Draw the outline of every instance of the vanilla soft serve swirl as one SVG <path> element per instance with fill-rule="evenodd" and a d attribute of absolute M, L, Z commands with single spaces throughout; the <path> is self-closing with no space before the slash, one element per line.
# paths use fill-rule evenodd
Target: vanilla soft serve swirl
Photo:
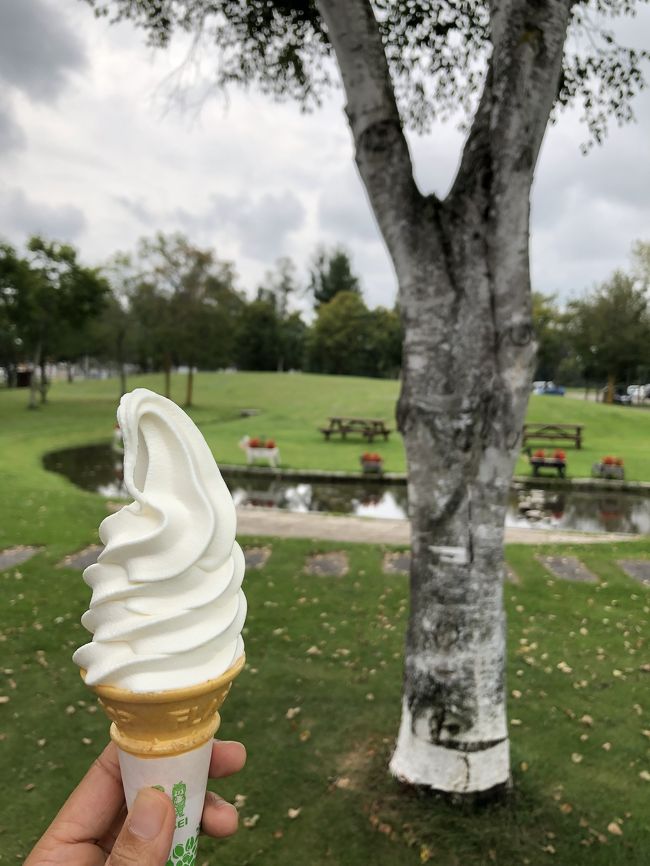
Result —
<path fill-rule="evenodd" d="M 246 613 L 246 602 L 241 586 L 245 567 L 243 553 L 235 540 L 236 518 L 233 501 L 204 438 L 190 418 L 174 403 L 146 389 L 137 389 L 122 398 L 117 414 L 124 441 L 124 483 L 134 501 L 103 521 L 98 531 L 105 546 L 96 563 L 85 570 L 84 579 L 93 590 L 90 605 L 81 622 L 93 635 L 92 641 L 77 650 L 73 660 L 86 671 L 87 685 L 111 685 L 137 692 L 170 690 L 195 685 L 221 675 L 244 653 L 241 633 Z"/>

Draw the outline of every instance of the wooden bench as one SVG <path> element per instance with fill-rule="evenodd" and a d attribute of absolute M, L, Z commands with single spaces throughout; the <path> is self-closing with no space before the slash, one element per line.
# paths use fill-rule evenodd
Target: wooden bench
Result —
<path fill-rule="evenodd" d="M 522 447 L 526 447 L 530 441 L 569 441 L 573 443 L 578 450 L 582 448 L 582 437 L 583 425 L 565 424 L 529 424 L 524 424 Z"/>
<path fill-rule="evenodd" d="M 328 419 L 328 426 L 319 428 L 319 432 L 323 434 L 326 441 L 329 441 L 330 437 L 340 435 L 342 439 L 345 439 L 349 433 L 358 433 L 370 443 L 376 437 L 382 436 L 386 442 L 391 432 L 382 419 L 375 419 L 335 416 Z"/>

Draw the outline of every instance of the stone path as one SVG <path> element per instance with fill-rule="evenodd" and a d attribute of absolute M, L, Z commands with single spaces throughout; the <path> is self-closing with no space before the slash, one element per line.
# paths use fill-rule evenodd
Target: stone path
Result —
<path fill-rule="evenodd" d="M 91 545 L 83 549 L 65 557 L 57 566 L 79 570 L 83 570 L 90 565 L 95 563 L 99 554 L 102 549 L 102 545 Z"/>
<path fill-rule="evenodd" d="M 400 551 L 398 552 L 385 552 L 383 559 L 383 569 L 384 573 L 395 574 L 409 574 L 411 558 L 409 551 Z"/>
<path fill-rule="evenodd" d="M 349 567 L 348 557 L 346 552 L 342 551 L 334 551 L 325 553 L 311 555 L 307 559 L 304 570 L 307 574 L 319 576 L 334 577 L 341 577 L 348 573 Z"/>
<path fill-rule="evenodd" d="M 245 547 L 243 551 L 245 557 L 246 567 L 248 570 L 253 569 L 262 569 L 266 564 L 271 554 L 272 549 L 269 545 L 265 547 Z"/>
<path fill-rule="evenodd" d="M 556 577 L 562 580 L 571 582 L 594 583 L 598 583 L 598 579 L 576 556 L 553 556 L 539 555 L 535 558 L 549 571 Z"/>
<path fill-rule="evenodd" d="M 628 576 L 647 587 L 650 587 L 650 560 L 644 560 L 640 559 L 632 560 L 627 559 L 625 560 L 618 560 L 617 563 Z"/>
<path fill-rule="evenodd" d="M 17 547 L 8 548 L 0 552 L 0 571 L 23 563 L 31 558 L 44 548 L 37 546 L 15 546 Z"/>
<path fill-rule="evenodd" d="M 245 535 L 328 540 L 350 543 L 356 542 L 408 546 L 410 542 L 410 529 L 408 519 L 381 519 L 313 513 L 295 513 L 269 509 L 243 507 L 238 510 L 238 534 Z M 595 533 L 517 528 L 507 528 L 506 533 L 506 543 L 544 544 L 559 543 L 588 544 L 635 540 L 641 537 L 619 533 Z"/>

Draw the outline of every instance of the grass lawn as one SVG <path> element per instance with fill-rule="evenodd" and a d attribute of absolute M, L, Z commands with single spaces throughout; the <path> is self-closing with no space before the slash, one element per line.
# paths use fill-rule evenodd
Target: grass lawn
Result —
<path fill-rule="evenodd" d="M 508 679 L 515 789 L 507 803 L 476 811 L 455 809 L 443 802 L 402 790 L 385 771 L 398 723 L 402 646 L 408 594 L 406 577 L 381 572 L 383 548 L 349 545 L 350 572 L 343 578 L 308 577 L 303 570 L 307 555 L 341 547 L 323 542 L 244 539 L 245 544 L 269 544 L 273 550 L 265 569 L 248 573 L 245 587 L 251 605 L 246 634 L 248 665 L 223 709 L 222 737 L 243 739 L 250 754 L 246 771 L 218 786 L 224 797 L 246 796 L 241 815 L 250 826 L 225 843 L 202 839 L 197 864 L 283 864 L 292 860 L 311 864 L 406 866 L 427 862 L 449 866 L 537 866 L 554 862 L 569 866 L 643 866 L 650 841 L 650 703 L 648 695 L 650 592 L 628 579 L 616 564 L 618 557 L 650 557 L 650 541 L 540 550 L 578 555 L 601 580 L 598 586 L 555 582 L 535 558 L 540 548 L 513 545 L 506 553 L 522 584 L 505 586 L 509 623 Z M 83 685 L 69 656 L 86 637 L 78 621 L 90 595 L 78 572 L 56 566 L 62 557 L 96 540 L 96 527 L 106 513 L 104 500 L 40 469 L 43 451 L 106 438 L 113 422 L 115 381 L 56 386 L 50 407 L 32 414 L 24 410 L 25 393 L 0 393 L 0 549 L 15 544 L 39 544 L 43 551 L 25 564 L 0 572 L 3 595 L 0 640 L 2 650 L 0 724 L 0 854 L 3 864 L 22 859 L 106 740 L 108 723 Z M 291 465 L 354 469 L 360 444 L 321 443 L 313 428 L 335 411 L 391 417 L 396 383 L 316 377 L 241 375 L 198 377 L 196 418 L 221 460 L 242 459 L 234 444 L 244 432 L 274 436 Z M 576 411 L 596 411 L 602 427 L 621 418 L 610 443 L 627 442 L 625 457 L 647 430 L 645 416 L 575 401 Z M 530 409 L 547 413 L 573 408 L 574 402 L 541 398 Z M 401 461 L 399 439 L 380 450 Z M 240 419 L 240 408 L 261 408 L 262 416 Z M 594 413 L 586 432 L 600 428 Z M 183 382 L 176 381 L 175 396 L 181 399 Z M 156 387 L 154 378 L 132 381 Z"/>
<path fill-rule="evenodd" d="M 227 374 L 207 373 L 196 376 L 194 418 L 209 442 L 219 462 L 244 464 L 245 456 L 237 444 L 244 434 L 274 438 L 280 447 L 283 467 L 296 468 L 359 471 L 359 455 L 370 447 L 383 455 L 387 472 L 405 472 L 404 453 L 400 435 L 393 433 L 388 441 L 368 445 L 357 436 L 347 441 L 325 441 L 318 430 L 332 414 L 384 418 L 393 429 L 398 386 L 397 381 L 301 374 L 247 373 Z M 55 384 L 51 391 L 51 403 L 45 409 L 30 413 L 23 409 L 27 399 L 25 391 L 0 391 L 0 444 L 8 444 L 0 454 L 0 467 L 9 454 L 10 468 L 17 473 L 36 468 L 42 452 L 81 443 L 108 441 L 115 418 L 117 379 L 101 381 L 94 380 Z M 589 476 L 592 463 L 609 453 L 624 458 L 627 479 L 650 481 L 650 411 L 623 406 L 609 406 L 576 399 L 532 396 L 527 420 L 537 422 L 584 424 L 586 442 L 582 450 L 567 448 L 569 477 Z M 162 375 L 131 377 L 129 387 L 145 386 L 159 391 L 162 387 Z M 174 376 L 171 395 L 181 403 L 185 392 L 185 377 Z M 525 457 L 518 462 L 517 473 L 531 474 Z M 242 409 L 256 409 L 261 414 L 246 418 L 239 415 Z"/>

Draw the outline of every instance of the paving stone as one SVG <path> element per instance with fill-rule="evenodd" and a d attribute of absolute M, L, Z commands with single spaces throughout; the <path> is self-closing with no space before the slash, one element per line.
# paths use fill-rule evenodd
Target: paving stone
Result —
<path fill-rule="evenodd" d="M 247 569 L 262 569 L 268 560 L 272 552 L 272 547 L 248 547 L 244 549 L 244 553 Z"/>
<path fill-rule="evenodd" d="M 548 556 L 538 555 L 537 558 L 540 563 L 556 577 L 562 580 L 573 582 L 594 583 L 598 582 L 597 576 L 590 572 L 584 564 L 576 556 Z"/>
<path fill-rule="evenodd" d="M 91 545 L 73 554 L 67 556 L 56 566 L 79 570 L 83 570 L 90 565 L 96 562 L 99 554 L 103 548 L 101 545 Z"/>
<path fill-rule="evenodd" d="M 638 559 L 618 560 L 617 563 L 626 574 L 646 587 L 650 587 L 650 560 Z"/>
<path fill-rule="evenodd" d="M 28 560 L 44 548 L 37 546 L 15 546 L 17 547 L 8 548 L 0 552 L 0 571 L 4 570 L 13 566 L 18 565 Z"/>
<path fill-rule="evenodd" d="M 347 554 L 342 551 L 340 552 L 331 552 L 313 555 L 308 558 L 305 565 L 305 570 L 307 574 L 322 576 L 340 577 L 345 575 L 349 571 L 349 566 Z"/>
<path fill-rule="evenodd" d="M 410 569 L 411 557 L 409 551 L 399 551 L 395 552 L 385 552 L 383 559 L 383 569 L 384 573 L 393 574 L 401 574 L 406 575 L 410 573 Z"/>

